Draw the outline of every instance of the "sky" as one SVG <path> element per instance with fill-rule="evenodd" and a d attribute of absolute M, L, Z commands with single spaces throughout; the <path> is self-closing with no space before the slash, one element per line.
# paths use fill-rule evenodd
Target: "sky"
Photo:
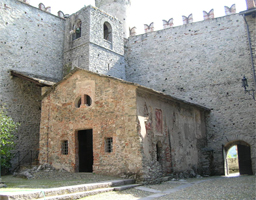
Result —
<path fill-rule="evenodd" d="M 228 156 L 233 157 L 231 158 L 237 157 L 237 145 L 234 145 L 234 146 L 230 148 L 228 152 Z"/>
<path fill-rule="evenodd" d="M 174 21 L 174 26 L 182 25 L 182 15 L 187 16 L 192 13 L 193 15 L 194 22 L 203 20 L 203 10 L 208 12 L 212 9 L 214 9 L 215 18 L 220 17 L 225 15 L 224 6 L 232 7 L 230 5 L 236 4 L 237 13 L 241 11 L 246 10 L 246 5 L 245 0 L 211 0 L 213 1 L 205 0 L 153 0 L 131 0 L 132 7 L 131 8 L 131 27 L 137 27 L 137 34 L 140 34 L 144 32 L 144 24 L 149 24 L 154 21 L 155 30 L 159 30 L 163 29 L 162 20 L 168 20 L 173 17 Z M 64 14 L 71 14 L 76 12 L 82 8 L 82 7 L 90 5 L 94 6 L 94 0 L 73 0 L 69 1 L 65 0 L 30 0 L 30 5 L 37 7 L 39 3 L 43 3 L 46 7 L 51 6 L 52 14 L 56 14 L 60 10 L 64 12 Z"/>

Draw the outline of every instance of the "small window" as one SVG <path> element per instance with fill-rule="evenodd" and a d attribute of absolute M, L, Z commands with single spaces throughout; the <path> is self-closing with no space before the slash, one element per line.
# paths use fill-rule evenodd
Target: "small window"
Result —
<path fill-rule="evenodd" d="M 64 155 L 68 155 L 68 140 L 63 140 L 61 146 L 61 153 Z"/>
<path fill-rule="evenodd" d="M 104 29 L 104 39 L 110 42 L 112 42 L 112 29 L 111 25 L 107 22 L 105 22 L 103 27 Z"/>
<path fill-rule="evenodd" d="M 84 104 L 88 106 L 91 106 L 91 97 L 88 95 L 84 95 Z"/>
<path fill-rule="evenodd" d="M 90 96 L 88 95 L 84 95 L 77 97 L 75 101 L 75 107 L 78 108 L 83 107 L 87 107 L 91 106 L 92 102 L 92 100 Z"/>
<path fill-rule="evenodd" d="M 81 106 L 81 103 L 82 101 L 80 96 L 76 99 L 75 103 L 75 107 L 78 108 L 82 107 Z"/>
<path fill-rule="evenodd" d="M 105 152 L 111 153 L 112 151 L 113 153 L 113 139 L 111 136 L 110 138 L 106 138 L 105 141 Z"/>

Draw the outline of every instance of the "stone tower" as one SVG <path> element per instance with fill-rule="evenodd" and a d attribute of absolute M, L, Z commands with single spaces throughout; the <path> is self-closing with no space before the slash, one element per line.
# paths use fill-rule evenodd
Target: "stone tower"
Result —
<path fill-rule="evenodd" d="M 64 56 L 63 76 L 66 76 L 75 67 L 84 69 L 98 73 L 108 75 L 119 78 L 125 79 L 125 72 L 124 49 L 123 27 L 119 20 L 111 16 L 104 11 L 91 6 L 87 6 L 72 15 L 66 19 L 65 26 Z"/>
<path fill-rule="evenodd" d="M 129 17 L 129 12 L 131 4 L 131 0 L 95 0 L 95 6 L 106 12 L 111 15 L 114 16 L 120 20 L 123 24 L 123 29 L 124 37 L 127 38 L 129 37 L 129 20 L 128 15 Z"/>

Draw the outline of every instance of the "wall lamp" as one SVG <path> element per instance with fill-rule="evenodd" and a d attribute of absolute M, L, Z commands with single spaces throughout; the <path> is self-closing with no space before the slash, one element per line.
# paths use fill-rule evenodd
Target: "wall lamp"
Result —
<path fill-rule="evenodd" d="M 249 95 L 251 95 L 255 101 L 255 90 L 253 89 L 249 90 L 245 89 L 248 87 L 247 77 L 246 79 L 245 75 L 242 79 L 242 87 L 244 87 L 245 93 L 249 93 Z"/>

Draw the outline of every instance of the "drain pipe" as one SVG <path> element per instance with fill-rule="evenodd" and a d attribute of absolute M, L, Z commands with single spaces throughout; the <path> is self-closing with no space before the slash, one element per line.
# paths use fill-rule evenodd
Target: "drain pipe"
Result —
<path fill-rule="evenodd" d="M 253 78 L 255 91 L 256 91 L 256 81 L 255 68 L 254 63 L 252 50 L 251 39 L 249 30 L 249 26 L 245 16 L 245 14 L 243 14 L 243 17 L 245 21 L 247 29 L 247 33 L 249 45 L 250 53 L 251 57 L 251 61 L 253 74 Z"/>

